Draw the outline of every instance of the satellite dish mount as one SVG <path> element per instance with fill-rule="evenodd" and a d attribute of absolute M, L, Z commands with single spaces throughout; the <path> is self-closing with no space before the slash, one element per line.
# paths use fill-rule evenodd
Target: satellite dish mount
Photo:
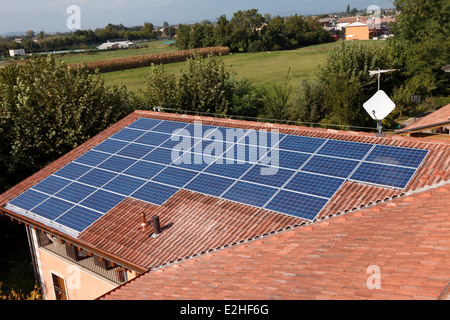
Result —
<path fill-rule="evenodd" d="M 377 133 L 374 135 L 378 137 L 382 137 L 385 135 L 382 131 L 382 120 L 386 117 L 392 112 L 395 107 L 394 103 L 387 95 L 384 91 L 380 89 L 380 81 L 381 73 L 385 73 L 394 71 L 396 70 L 379 70 L 370 71 L 370 76 L 377 74 L 378 76 L 378 90 L 363 106 L 364 108 L 372 118 L 377 121 Z"/>

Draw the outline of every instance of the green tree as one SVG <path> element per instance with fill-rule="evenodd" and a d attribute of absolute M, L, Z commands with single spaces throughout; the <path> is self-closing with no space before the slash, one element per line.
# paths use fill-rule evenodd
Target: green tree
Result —
<path fill-rule="evenodd" d="M 393 2 L 400 13 L 396 18 L 397 22 L 394 28 L 395 37 L 389 41 L 404 83 L 404 90 L 409 91 L 415 94 L 428 95 L 440 94 L 449 95 L 448 75 L 440 69 L 449 63 L 450 59 L 450 22 L 449 18 L 450 4 L 448 0 L 398 0 Z"/>
<path fill-rule="evenodd" d="M 226 98 L 226 82 L 230 75 L 226 70 L 222 58 L 210 55 L 206 58 L 202 58 L 195 54 L 193 59 L 187 59 L 187 65 L 186 69 L 182 70 L 180 75 L 178 88 L 179 94 L 179 107 L 183 110 L 205 112 L 210 112 L 220 114 L 227 114 L 228 102 Z"/>
<path fill-rule="evenodd" d="M 231 40 L 232 32 L 232 26 L 224 14 L 217 19 L 216 27 L 214 29 L 214 33 L 215 45 L 220 46 L 225 46 L 230 47 L 232 42 Z"/>
<path fill-rule="evenodd" d="M 289 105 L 289 119 L 301 122 L 313 123 L 317 123 L 325 117 L 324 102 L 325 94 L 322 85 L 316 80 L 312 80 L 302 79 L 299 84 L 295 87 L 292 99 Z"/>
<path fill-rule="evenodd" d="M 323 88 L 324 96 L 324 106 L 328 121 L 336 124 L 358 126 L 371 124 L 370 119 L 366 113 L 362 108 L 363 103 L 367 101 L 377 90 L 377 77 L 371 77 L 369 71 L 379 69 L 392 69 L 393 63 L 388 46 L 383 46 L 363 44 L 356 42 L 347 42 L 341 41 L 328 56 L 325 65 L 321 67 L 318 73 L 318 79 Z M 391 94 L 392 83 L 396 73 L 384 74 L 382 89 L 385 89 L 386 93 Z"/>
<path fill-rule="evenodd" d="M 175 44 L 179 49 L 184 50 L 190 48 L 190 39 L 191 27 L 187 25 L 183 24 L 180 24 L 178 28 L 177 35 L 176 43 Z"/>
<path fill-rule="evenodd" d="M 269 21 L 263 30 L 262 37 L 262 41 L 265 46 L 268 50 L 275 50 L 273 51 L 287 49 L 290 45 L 287 35 L 285 23 L 283 18 L 279 16 L 276 16 Z"/>
<path fill-rule="evenodd" d="M 264 22 L 264 17 L 260 14 L 259 14 L 257 9 L 252 9 L 250 10 L 240 11 L 235 12 L 230 22 L 232 26 L 232 41 L 230 49 L 235 52 L 241 51 L 246 52 L 251 42 L 261 39 L 260 32 Z"/>
<path fill-rule="evenodd" d="M 178 92 L 176 80 L 175 76 L 166 72 L 163 65 L 156 65 L 152 64 L 149 75 L 146 77 L 145 82 L 146 90 L 145 92 L 146 104 L 151 108 L 157 107 L 162 108 L 177 108 L 179 104 L 178 96 Z"/>
<path fill-rule="evenodd" d="M 273 84 L 271 88 L 267 89 L 262 93 L 263 97 L 264 109 L 264 117 L 269 119 L 284 120 L 289 119 L 289 103 L 292 91 L 292 87 L 290 83 L 290 68 L 286 79 L 283 83 L 277 83 Z"/>
<path fill-rule="evenodd" d="M 44 59 L 31 59 L 21 65 L 13 64 L 0 69 L 0 165 L 2 172 L 0 179 L 0 185 L 4 189 L 24 179 L 47 164 L 53 161 L 112 124 L 132 111 L 134 106 L 130 95 L 124 87 L 106 87 L 101 76 L 89 74 L 88 70 L 82 69 L 74 70 L 63 64 L 56 63 L 52 58 Z"/>

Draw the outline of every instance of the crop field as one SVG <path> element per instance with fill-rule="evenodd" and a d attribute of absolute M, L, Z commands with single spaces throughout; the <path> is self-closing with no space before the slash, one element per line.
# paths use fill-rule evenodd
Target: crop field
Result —
<path fill-rule="evenodd" d="M 310 46 L 294 50 L 269 52 L 247 53 L 237 53 L 223 56 L 223 60 L 228 71 L 236 73 L 238 78 L 246 78 L 252 82 L 256 87 L 267 88 L 275 83 L 285 81 L 289 73 L 290 75 L 290 83 L 294 85 L 299 82 L 301 78 L 312 78 L 318 70 L 320 66 L 324 64 L 328 54 L 334 47 L 336 43 L 323 44 Z M 131 91 L 137 91 L 144 88 L 144 78 L 149 74 L 149 67 L 125 70 L 106 73 L 102 74 L 107 85 L 117 85 L 122 83 L 128 87 Z M 178 62 L 165 65 L 165 70 L 176 75 L 180 74 L 180 70 L 185 69 L 186 62 Z M 366 41 L 363 43 L 382 45 L 386 42 L 380 41 Z"/>
<path fill-rule="evenodd" d="M 62 56 L 62 57 L 58 59 L 68 64 L 73 64 L 85 62 L 93 62 L 105 60 L 123 58 L 139 56 L 150 54 L 155 54 L 175 51 L 179 50 L 175 47 L 167 44 L 163 44 L 163 41 L 153 41 L 149 42 L 137 43 L 135 49 L 120 49 L 108 51 L 109 50 L 101 51 L 97 51 L 93 53 L 82 53 Z"/>

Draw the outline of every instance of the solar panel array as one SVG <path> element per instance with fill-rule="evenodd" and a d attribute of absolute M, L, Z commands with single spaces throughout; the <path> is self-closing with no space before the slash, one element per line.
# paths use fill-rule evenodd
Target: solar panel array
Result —
<path fill-rule="evenodd" d="M 77 235 L 125 199 L 129 197 L 160 206 L 179 190 L 184 189 L 306 219 L 313 220 L 344 183 L 349 180 L 401 189 L 405 188 L 429 151 L 353 142 L 272 133 L 264 134 L 258 131 L 200 125 L 173 121 L 140 118 L 9 202 L 8 207 L 17 212 L 31 216 L 53 227 Z"/>

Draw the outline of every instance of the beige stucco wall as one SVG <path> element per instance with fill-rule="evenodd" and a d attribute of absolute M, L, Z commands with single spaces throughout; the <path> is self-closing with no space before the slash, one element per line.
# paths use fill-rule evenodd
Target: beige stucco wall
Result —
<path fill-rule="evenodd" d="M 46 299 L 51 300 L 55 299 L 51 273 L 55 274 L 64 279 L 69 300 L 93 300 L 116 287 L 117 285 L 102 279 L 96 277 L 88 271 L 79 266 L 73 265 L 66 262 L 63 258 L 59 257 L 44 249 L 39 249 L 39 253 L 41 272 L 45 285 Z"/>
<path fill-rule="evenodd" d="M 369 38 L 369 30 L 368 26 L 357 26 L 351 27 L 347 26 L 346 31 L 346 40 L 368 40 Z M 352 34 L 355 37 L 347 37 Z"/>

